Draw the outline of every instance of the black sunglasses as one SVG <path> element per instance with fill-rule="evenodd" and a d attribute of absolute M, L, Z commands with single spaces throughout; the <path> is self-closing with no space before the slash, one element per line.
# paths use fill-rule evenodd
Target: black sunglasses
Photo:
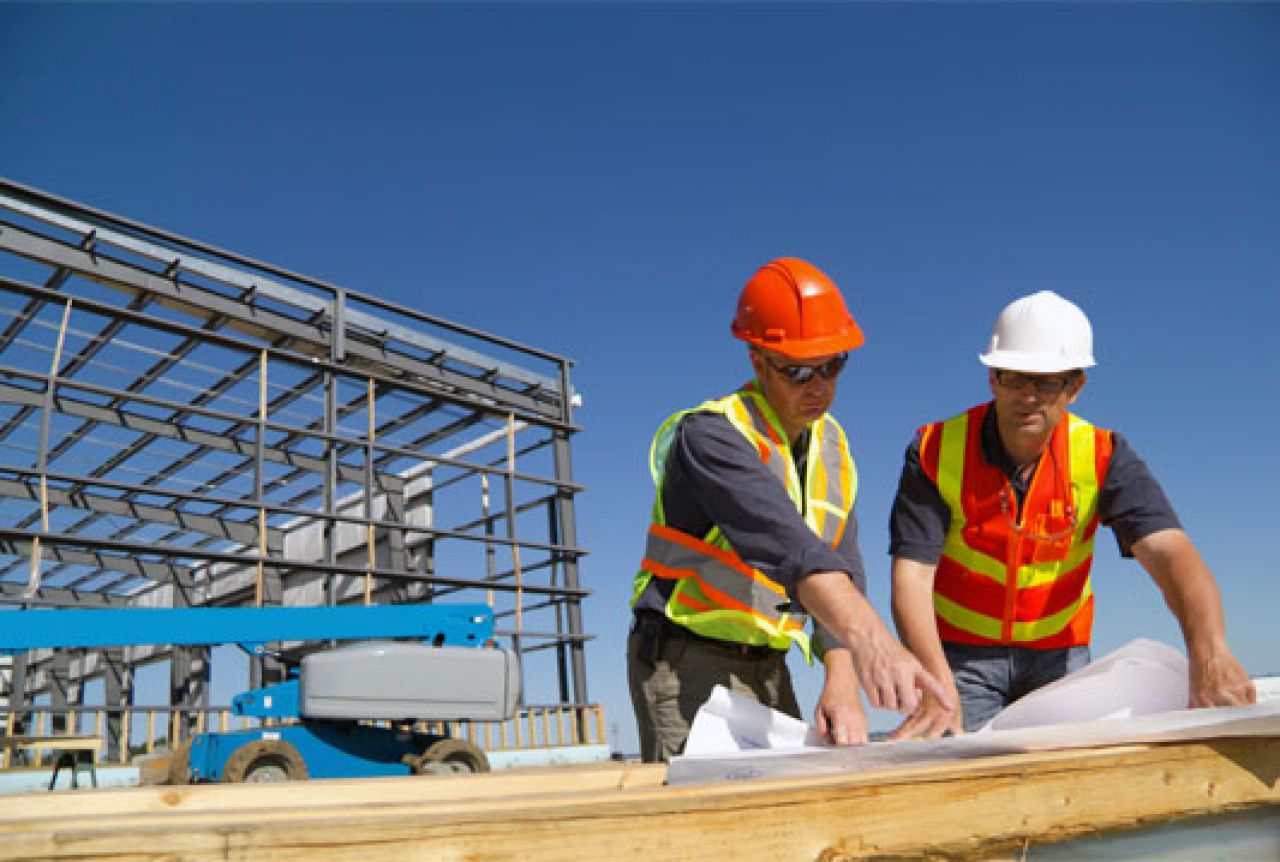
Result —
<path fill-rule="evenodd" d="M 831 380 L 841 373 L 848 360 L 848 353 L 840 354 L 819 365 L 779 365 L 775 363 L 764 353 L 758 353 L 768 366 L 782 376 L 790 383 L 796 385 L 804 385 L 811 381 L 816 373 L 825 380 Z"/>
<path fill-rule="evenodd" d="M 996 368 L 994 377 L 998 385 L 1011 390 L 1022 391 L 1030 384 L 1039 394 L 1047 396 L 1057 396 L 1070 387 L 1079 376 L 1078 371 L 1063 375 L 1031 375 Z"/>

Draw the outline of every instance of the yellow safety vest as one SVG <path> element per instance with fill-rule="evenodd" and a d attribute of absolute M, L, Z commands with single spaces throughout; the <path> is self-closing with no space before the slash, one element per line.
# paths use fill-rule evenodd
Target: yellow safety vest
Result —
<path fill-rule="evenodd" d="M 701 539 L 666 526 L 662 500 L 667 455 L 680 420 L 691 411 L 714 412 L 724 416 L 753 445 L 765 465 L 780 482 L 814 534 L 833 547 L 838 547 L 854 505 L 858 478 L 845 433 L 832 416 L 825 415 L 810 425 L 807 473 L 803 484 L 794 464 L 789 442 L 774 411 L 753 382 L 731 395 L 673 414 L 659 428 L 650 447 L 650 468 L 657 490 L 644 559 L 634 581 L 633 605 L 654 576 L 676 582 L 665 608 L 667 618 L 705 637 L 750 645 L 766 645 L 785 651 L 793 640 L 811 663 L 810 639 L 804 631 L 804 615 L 789 612 L 790 602 L 783 587 L 741 559 L 717 526 Z"/>

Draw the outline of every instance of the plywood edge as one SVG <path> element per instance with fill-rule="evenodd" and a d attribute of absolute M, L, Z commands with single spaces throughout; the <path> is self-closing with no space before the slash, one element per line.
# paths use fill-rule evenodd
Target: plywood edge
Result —
<path fill-rule="evenodd" d="M 518 796 L 467 805 L 446 813 L 433 804 L 365 805 L 329 809 L 322 818 L 307 806 L 253 815 L 231 812 L 195 828 L 178 812 L 140 816 L 114 828 L 77 826 L 72 819 L 29 832 L 9 833 L 0 844 L 0 858 L 107 860 L 248 858 L 282 860 L 397 860 L 482 858 L 492 860 L 705 860 L 709 847 L 740 862 L 975 857 L 1016 848 L 1028 840 L 1040 843 L 1184 817 L 1264 805 L 1280 805 L 1280 739 L 1241 739 L 1118 749 L 1073 756 L 1014 756 L 973 761 L 962 767 L 919 769 L 914 776 L 812 781 L 760 782 L 685 788 L 640 788 L 574 793 L 522 806 Z"/>

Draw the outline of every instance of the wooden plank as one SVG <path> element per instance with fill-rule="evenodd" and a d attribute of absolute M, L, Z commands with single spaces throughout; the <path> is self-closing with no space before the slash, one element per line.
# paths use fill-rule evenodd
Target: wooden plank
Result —
<path fill-rule="evenodd" d="M 202 811 L 191 801 L 203 791 L 252 791 L 252 787 L 172 788 L 192 795 L 171 810 L 83 819 L 78 806 L 102 791 L 61 795 L 57 812 L 18 827 L 19 814 L 6 810 L 0 817 L 14 825 L 0 842 L 0 859 L 40 858 L 136 862 L 166 860 L 401 860 L 704 860 L 709 854 L 742 862 L 911 858 L 969 858 L 1016 852 L 1025 846 L 1185 817 L 1268 805 L 1280 816 L 1280 739 L 1258 738 L 1007 756 L 883 773 L 674 787 L 620 787 L 535 794 L 496 791 L 494 796 L 451 801 L 443 791 L 452 779 L 435 782 L 436 799 L 388 798 L 387 788 L 414 790 L 431 782 L 415 778 L 343 784 L 345 788 L 377 787 L 376 797 L 361 802 L 354 788 L 341 804 L 325 804 L 334 781 L 271 787 L 255 800 L 269 807 Z"/>
<path fill-rule="evenodd" d="M 632 787 L 660 787 L 665 780 L 666 765 L 602 763 L 567 767 L 523 768 L 476 775 L 425 776 L 319 780 L 296 784 L 212 784 L 188 786 L 154 786 L 131 788 L 104 788 L 89 794 L 77 794 L 73 807 L 58 810 L 82 823 L 101 818 L 162 812 L 223 812 L 309 809 L 324 812 L 350 805 L 370 806 L 388 802 L 413 805 L 496 801 L 506 798 L 526 800 L 533 796 L 600 791 Z M 23 793 L 4 797 L 0 810 L 0 834 L 27 826 L 33 820 L 60 815 L 51 811 L 46 793 Z"/>

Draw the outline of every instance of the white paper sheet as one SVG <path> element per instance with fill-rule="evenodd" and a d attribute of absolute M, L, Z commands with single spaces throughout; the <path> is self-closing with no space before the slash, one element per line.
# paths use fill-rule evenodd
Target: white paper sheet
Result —
<path fill-rule="evenodd" d="M 824 747 L 810 731 L 798 742 L 797 722 L 751 700 L 728 692 L 710 699 L 707 718 L 697 739 L 691 734 L 685 755 L 670 761 L 668 782 L 681 783 L 855 772 L 937 763 L 1028 751 L 1236 736 L 1280 736 L 1280 702 L 1272 701 L 1252 706 L 1194 710 L 1164 707 L 1186 704 L 1186 669 L 1181 654 L 1163 644 L 1139 640 L 1022 700 L 1016 714 L 1012 706 L 981 731 L 955 738 L 872 743 L 855 747 Z M 1068 710 L 1070 721 L 1053 721 L 1058 709 Z"/>
<path fill-rule="evenodd" d="M 1125 718 L 1184 709 L 1189 701 L 1188 666 L 1185 657 L 1173 647 L 1152 640 L 1138 639 L 1074 672 L 1014 702 L 994 717 L 980 732 L 1086 721 Z"/>
<path fill-rule="evenodd" d="M 769 749 L 791 749 L 808 746 L 814 747 L 823 745 L 820 735 L 806 723 L 765 706 L 754 699 L 717 685 L 708 699 L 697 713 L 685 746 L 685 754 L 705 756 L 743 751 Z"/>

